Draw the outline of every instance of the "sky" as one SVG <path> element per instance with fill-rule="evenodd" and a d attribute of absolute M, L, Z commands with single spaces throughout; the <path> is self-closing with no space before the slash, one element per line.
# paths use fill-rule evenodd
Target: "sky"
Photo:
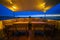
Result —
<path fill-rule="evenodd" d="M 0 4 L 0 16 L 13 16 L 12 12 L 13 14 L 13 12 L 4 6 Z"/>
<path fill-rule="evenodd" d="M 60 4 L 58 4 L 54 6 L 50 9 L 46 11 L 46 14 L 60 14 Z"/>

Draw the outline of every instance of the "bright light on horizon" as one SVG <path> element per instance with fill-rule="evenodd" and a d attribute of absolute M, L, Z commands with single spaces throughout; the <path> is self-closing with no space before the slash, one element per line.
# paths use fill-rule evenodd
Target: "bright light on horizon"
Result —
<path fill-rule="evenodd" d="M 18 15 L 14 17 L 30 17 L 28 16 L 35 17 L 60 17 L 60 14 L 56 14 L 50 15 L 52 14 L 48 15 L 50 14 L 46 15 Z"/>

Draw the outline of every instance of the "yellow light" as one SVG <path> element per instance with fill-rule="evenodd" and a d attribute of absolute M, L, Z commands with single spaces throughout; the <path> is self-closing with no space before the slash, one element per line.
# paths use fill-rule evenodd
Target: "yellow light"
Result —
<path fill-rule="evenodd" d="M 12 7 L 9 7 L 10 10 L 15 11 Z"/>
<path fill-rule="evenodd" d="M 12 5 L 14 6 L 8 7 L 8 8 L 13 11 L 15 11 L 19 10 L 17 6 L 16 5 Z"/>
<path fill-rule="evenodd" d="M 38 6 L 40 6 L 44 8 L 45 7 L 45 3 L 43 3 Z"/>
<path fill-rule="evenodd" d="M 45 12 L 51 8 L 51 6 L 46 7 L 44 8 L 44 12 Z"/>
<path fill-rule="evenodd" d="M 10 4 L 13 4 L 11 1 Z"/>
<path fill-rule="evenodd" d="M 8 9 L 12 10 L 13 11 L 17 11 L 12 7 L 8 7 Z"/>
<path fill-rule="evenodd" d="M 16 6 L 12 6 L 13 9 L 17 9 L 17 7 Z"/>
<path fill-rule="evenodd" d="M 7 1 L 11 4 L 12 4 L 14 3 L 10 0 L 5 0 Z"/>
<path fill-rule="evenodd" d="M 45 2 L 43 3 L 41 3 L 37 5 L 37 8 L 40 10 L 44 11 L 45 6 Z"/>
<path fill-rule="evenodd" d="M 1 20 L 0 22 L 0 30 L 4 29 L 3 28 L 3 24 Z"/>
<path fill-rule="evenodd" d="M 40 10 L 44 12 L 48 11 L 47 10 L 51 8 L 51 6 L 44 7 L 46 6 L 46 5 L 45 1 L 44 3 L 40 3 L 37 7 L 39 11 Z"/>

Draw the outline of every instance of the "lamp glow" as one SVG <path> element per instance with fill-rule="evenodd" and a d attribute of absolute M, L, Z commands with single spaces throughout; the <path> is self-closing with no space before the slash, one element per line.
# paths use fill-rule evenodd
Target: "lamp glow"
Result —
<path fill-rule="evenodd" d="M 12 0 L 5 0 L 7 1 L 11 4 L 13 4 Z"/>
<path fill-rule="evenodd" d="M 40 10 L 44 11 L 45 5 L 47 3 L 43 2 L 45 3 L 41 3 L 37 5 L 37 8 Z"/>
<path fill-rule="evenodd" d="M 12 6 L 13 9 L 17 9 L 17 7 L 16 6 Z"/>
<path fill-rule="evenodd" d="M 46 7 L 44 8 L 44 12 L 45 12 L 51 8 L 51 6 Z"/>

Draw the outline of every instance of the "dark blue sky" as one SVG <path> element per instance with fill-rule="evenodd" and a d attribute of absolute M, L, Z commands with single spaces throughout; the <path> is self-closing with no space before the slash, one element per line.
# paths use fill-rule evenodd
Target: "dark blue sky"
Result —
<path fill-rule="evenodd" d="M 60 14 L 60 4 L 58 4 L 56 5 L 47 11 L 46 10 L 46 14 Z"/>
<path fill-rule="evenodd" d="M 13 12 L 4 6 L 0 4 L 0 16 L 13 16 Z"/>

